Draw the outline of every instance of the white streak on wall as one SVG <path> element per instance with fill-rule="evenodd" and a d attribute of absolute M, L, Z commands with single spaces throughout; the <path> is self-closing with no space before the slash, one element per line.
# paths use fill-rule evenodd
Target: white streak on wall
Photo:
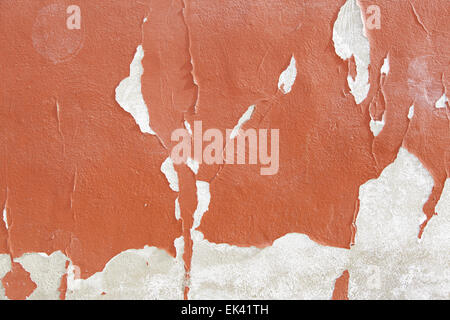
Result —
<path fill-rule="evenodd" d="M 172 190 L 177 192 L 179 191 L 178 176 L 176 171 L 175 170 L 172 159 L 169 157 L 162 163 L 161 168 L 161 170 L 164 174 L 165 175 L 170 187 Z"/>
<path fill-rule="evenodd" d="M 3 220 L 5 224 L 6 229 L 10 229 L 9 228 L 7 217 L 7 211 L 5 207 L 3 210 Z"/>
<path fill-rule="evenodd" d="M 412 120 L 411 119 L 413 118 L 414 114 L 414 105 L 411 105 L 408 112 L 408 119 Z"/>
<path fill-rule="evenodd" d="M 435 106 L 437 108 L 446 108 L 446 103 L 448 102 L 448 98 L 446 97 L 445 93 L 436 101 Z"/>
<path fill-rule="evenodd" d="M 181 212 L 179 202 L 178 196 L 175 200 L 175 217 L 178 221 L 181 217 Z"/>
<path fill-rule="evenodd" d="M 289 65 L 280 75 L 278 83 L 278 88 L 285 94 L 289 93 L 290 92 L 295 81 L 297 75 L 296 62 L 294 56 L 292 56 Z"/>
<path fill-rule="evenodd" d="M 380 121 L 371 119 L 370 124 L 370 129 L 374 136 L 378 136 L 384 127 L 385 123 L 385 113 L 383 113 L 382 120 Z"/>
<path fill-rule="evenodd" d="M 144 55 L 142 45 L 138 45 L 135 55 L 130 65 L 130 76 L 122 80 L 116 89 L 116 100 L 123 109 L 132 115 L 135 121 L 143 133 L 156 134 L 150 127 L 149 113 L 141 91 L 141 77 L 143 73 L 143 67 L 141 62 Z"/>
<path fill-rule="evenodd" d="M 209 188 L 210 186 L 208 182 L 202 181 L 196 181 L 197 193 L 197 207 L 194 213 L 194 221 L 191 230 L 192 231 L 199 227 L 201 222 L 203 215 L 208 209 L 211 197 Z"/>
<path fill-rule="evenodd" d="M 188 156 L 186 163 L 187 165 L 191 170 L 194 174 L 197 174 L 199 169 L 199 165 L 198 161 L 195 160 L 189 157 Z"/>
<path fill-rule="evenodd" d="M 380 70 L 381 74 L 385 74 L 386 75 L 388 74 L 390 69 L 389 59 L 387 56 L 384 60 L 384 62 Z"/>
<path fill-rule="evenodd" d="M 361 11 L 360 7 L 355 0 L 348 0 L 341 8 L 333 28 L 333 39 L 335 50 L 337 55 L 344 60 L 350 59 L 354 55 L 357 75 L 354 81 L 350 75 L 347 78 L 349 86 L 357 104 L 361 103 L 367 96 L 370 88 L 368 67 L 370 63 L 370 49 L 369 42 L 365 34 Z"/>
<path fill-rule="evenodd" d="M 240 118 L 238 121 L 237 125 L 234 127 L 230 135 L 230 139 L 234 139 L 238 134 L 240 129 L 241 129 L 242 125 L 246 123 L 251 117 L 254 111 L 255 107 L 255 105 L 252 105 L 248 107 L 248 108 Z"/>

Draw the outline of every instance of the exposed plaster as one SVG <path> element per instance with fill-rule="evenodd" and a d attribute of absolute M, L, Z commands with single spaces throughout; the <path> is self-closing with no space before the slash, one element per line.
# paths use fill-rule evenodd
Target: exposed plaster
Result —
<path fill-rule="evenodd" d="M 333 41 L 336 53 L 341 59 L 346 60 L 354 56 L 356 67 L 356 77 L 354 81 L 350 74 L 347 78 L 348 84 L 357 104 L 361 103 L 367 96 L 370 88 L 368 67 L 370 63 L 370 49 L 369 42 L 365 34 L 361 10 L 356 0 L 348 0 L 341 8 L 333 27 Z"/>
<path fill-rule="evenodd" d="M 145 103 L 141 90 L 141 77 L 144 71 L 141 62 L 144 56 L 144 51 L 141 44 L 139 45 L 136 50 L 134 57 L 130 65 L 130 76 L 122 80 L 116 89 L 115 98 L 119 105 L 126 111 L 131 114 L 142 133 L 157 134 L 151 129 L 149 115 L 147 106 Z"/>
<path fill-rule="evenodd" d="M 169 157 L 162 163 L 161 167 L 161 171 L 165 176 L 167 180 L 169 183 L 170 188 L 174 191 L 178 192 L 179 191 L 179 187 L 178 183 L 179 183 L 178 179 L 178 175 L 174 167 L 172 159 Z"/>
<path fill-rule="evenodd" d="M 248 107 L 248 108 L 242 115 L 238 121 L 238 122 L 234 128 L 233 129 L 230 135 L 230 139 L 234 139 L 239 133 L 239 131 L 244 124 L 248 121 L 249 121 L 255 109 L 255 105 L 252 105 Z"/>
<path fill-rule="evenodd" d="M 297 74 L 296 61 L 293 55 L 288 66 L 280 75 L 278 83 L 278 88 L 285 94 L 289 93 L 291 90 L 296 78 Z"/>

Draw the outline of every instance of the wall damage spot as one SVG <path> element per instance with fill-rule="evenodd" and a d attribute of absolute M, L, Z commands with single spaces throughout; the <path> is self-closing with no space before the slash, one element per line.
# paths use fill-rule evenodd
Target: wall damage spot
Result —
<path fill-rule="evenodd" d="M 356 0 L 348 0 L 341 8 L 333 28 L 333 41 L 336 53 L 341 59 L 345 60 L 349 59 L 353 56 L 355 60 L 356 68 L 356 78 L 354 79 L 349 75 L 347 78 L 349 86 L 357 104 L 361 103 L 366 98 L 370 88 L 368 67 L 370 63 L 370 48 L 369 41 L 365 34 L 361 10 L 359 5 Z"/>
<path fill-rule="evenodd" d="M 448 103 L 448 99 L 445 94 L 445 92 L 436 102 L 435 107 L 438 108 L 447 108 Z"/>
<path fill-rule="evenodd" d="M 113 0 L 99 6 L 95 1 L 81 0 L 68 8 L 58 0 L 46 7 L 39 2 L 3 0 L 0 4 L 2 78 L 0 104 L 0 206 L 3 210 L 0 222 L 0 299 L 196 299 L 200 298 L 247 299 L 446 299 L 450 296 L 449 252 L 449 143 L 448 0 L 421 1 L 341 0 L 321 5 L 307 1 L 189 0 Z M 187 141 L 196 141 L 197 125 L 227 138 L 217 151 L 219 157 L 232 142 L 249 140 L 242 129 L 271 135 L 257 134 L 258 159 L 277 149 L 277 172 L 267 175 L 252 161 L 201 161 L 195 152 L 202 156 L 208 145 L 193 146 L 194 155 L 180 164 L 171 157 L 174 147 L 173 132 L 184 129 Z M 259 142 L 270 136 L 270 148 Z M 250 158 L 250 144 L 245 146 L 245 157 Z"/>
<path fill-rule="evenodd" d="M 285 94 L 289 93 L 295 81 L 297 75 L 296 62 L 296 61 L 293 55 L 288 66 L 280 75 L 278 83 L 278 88 Z"/>
<path fill-rule="evenodd" d="M 161 165 L 161 171 L 165 176 L 169 184 L 170 188 L 174 191 L 178 192 L 179 190 L 179 186 L 178 175 L 174 167 L 173 161 L 169 156 Z"/>
<path fill-rule="evenodd" d="M 115 91 L 116 95 L 116 100 L 123 109 L 132 115 L 134 119 L 143 133 L 156 134 L 150 127 L 150 121 L 147 107 L 143 98 L 141 90 L 141 77 L 143 73 L 142 60 L 144 56 L 142 45 L 139 45 L 136 50 L 133 60 L 130 65 L 130 76 L 121 81 Z"/>

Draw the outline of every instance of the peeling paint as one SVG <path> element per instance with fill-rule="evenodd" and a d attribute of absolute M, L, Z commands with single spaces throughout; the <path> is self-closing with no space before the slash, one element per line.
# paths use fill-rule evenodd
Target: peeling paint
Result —
<path fill-rule="evenodd" d="M 2 72 L 0 107 L 0 203 L 4 209 L 0 223 L 0 299 L 419 299 L 450 299 L 449 225 L 450 199 L 447 26 L 447 0 L 419 1 L 344 0 L 322 4 L 289 0 L 263 2 L 243 0 L 110 1 L 101 6 L 92 1 L 80 0 L 81 21 L 66 22 L 66 7 L 59 3 L 43 6 L 41 2 L 0 1 L 1 52 Z M 189 157 L 184 164 L 175 164 L 169 156 L 175 143 L 171 138 L 173 131 L 184 127 L 192 137 L 196 122 L 202 124 L 204 130 L 233 128 L 228 143 L 244 128 L 279 132 L 279 169 L 275 175 L 262 176 L 259 167 L 228 162 L 208 164 Z"/>
<path fill-rule="evenodd" d="M 369 77 L 368 68 L 370 61 L 370 47 L 369 42 L 365 34 L 361 11 L 360 7 L 356 0 L 347 0 L 340 10 L 336 21 L 333 27 L 333 41 L 336 53 L 341 59 L 346 60 L 354 56 L 356 67 L 356 78 L 354 81 L 350 75 L 347 78 L 349 86 L 357 104 L 365 100 L 369 91 L 370 85 L 368 82 Z"/>
<path fill-rule="evenodd" d="M 296 61 L 293 55 L 288 66 L 280 75 L 278 83 L 278 88 L 285 94 L 289 93 L 295 81 L 297 75 L 296 62 Z"/>
<path fill-rule="evenodd" d="M 448 99 L 445 94 L 445 93 L 436 101 L 435 106 L 437 108 L 446 108 L 448 103 Z"/>
<path fill-rule="evenodd" d="M 140 79 L 143 73 L 142 60 L 144 56 L 142 45 L 139 45 L 136 50 L 133 60 L 130 65 L 130 73 L 129 77 L 121 81 L 116 90 L 116 100 L 123 109 L 131 114 L 140 128 L 141 132 L 145 133 L 156 134 L 150 127 L 150 121 L 147 107 L 143 98 L 141 90 L 141 81 Z"/>
<path fill-rule="evenodd" d="M 173 160 L 169 157 L 162 163 L 161 167 L 161 171 L 165 176 L 169 184 L 170 188 L 174 191 L 179 192 L 178 175 L 174 167 Z"/>
<path fill-rule="evenodd" d="M 255 105 L 252 105 L 248 107 L 248 108 L 242 115 L 239 119 L 237 124 L 234 127 L 230 135 L 230 139 L 234 139 L 239 133 L 239 131 L 244 124 L 248 121 L 249 121 L 255 109 Z"/>

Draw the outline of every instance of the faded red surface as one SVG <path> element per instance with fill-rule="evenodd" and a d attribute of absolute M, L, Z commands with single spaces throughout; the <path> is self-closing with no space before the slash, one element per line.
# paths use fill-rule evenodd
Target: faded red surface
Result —
<path fill-rule="evenodd" d="M 210 182 L 211 202 L 198 230 L 211 242 L 264 247 L 287 233 L 299 232 L 324 245 L 350 248 L 356 231 L 353 224 L 359 209 L 358 194 L 360 185 L 377 176 L 393 161 L 401 145 L 417 156 L 434 177 L 435 187 L 423 210 L 430 220 L 450 169 L 449 107 L 437 110 L 433 103 L 447 90 L 449 81 L 448 1 L 360 1 L 363 10 L 374 3 L 382 9 L 382 28 L 367 31 L 371 49 L 370 93 L 361 105 L 356 104 L 347 84 L 347 75 L 355 76 L 355 60 L 343 61 L 335 54 L 331 30 L 344 0 L 304 2 L 289 0 L 268 2 L 240 0 L 226 2 L 218 0 L 164 1 L 110 1 L 99 6 L 92 1 L 77 1 L 83 12 L 84 33 L 68 37 L 62 24 L 53 36 L 75 42 L 77 46 L 62 46 L 51 38 L 46 46 L 39 42 L 49 29 L 41 15 L 51 14 L 49 21 L 62 21 L 58 15 L 66 15 L 59 7 L 42 11 L 45 6 L 55 1 L 32 2 L 5 0 L 0 3 L 1 50 L 2 72 L 0 110 L 0 204 L 7 204 L 12 223 L 8 233 L 0 220 L 0 252 L 18 257 L 27 252 L 52 252 L 60 249 L 79 267 L 83 279 L 102 269 L 106 262 L 123 250 L 150 245 L 165 249 L 175 256 L 174 239 L 183 234 L 186 243 L 184 257 L 188 276 L 192 251 L 190 234 L 196 202 L 195 179 Z M 159 168 L 173 146 L 170 137 L 172 130 L 183 127 L 183 121 L 201 120 L 204 128 L 232 129 L 250 105 L 256 105 L 255 112 L 243 128 L 280 128 L 280 167 L 277 175 L 261 176 L 259 165 L 201 165 L 197 178 L 185 165 L 177 166 L 180 183 L 180 195 L 171 190 Z M 158 136 L 143 135 L 130 115 L 122 110 L 114 100 L 114 90 L 122 79 L 128 76 L 129 66 L 137 45 L 142 43 L 144 49 L 142 91 L 149 110 L 151 126 Z M 297 77 L 290 93 L 284 95 L 277 88 L 278 76 L 288 65 L 292 55 L 296 58 Z M 380 119 L 386 112 L 386 125 L 375 139 L 369 129 L 370 118 Z M 380 69 L 387 54 L 390 60 L 390 73 L 380 77 Z M 174 200 L 178 195 L 180 203 L 182 222 L 174 217 Z M 416 107 L 413 119 L 409 121 L 407 114 L 412 103 Z M 348 271 L 337 284 L 348 281 Z M 56 1 L 65 7 L 66 1 Z"/>

